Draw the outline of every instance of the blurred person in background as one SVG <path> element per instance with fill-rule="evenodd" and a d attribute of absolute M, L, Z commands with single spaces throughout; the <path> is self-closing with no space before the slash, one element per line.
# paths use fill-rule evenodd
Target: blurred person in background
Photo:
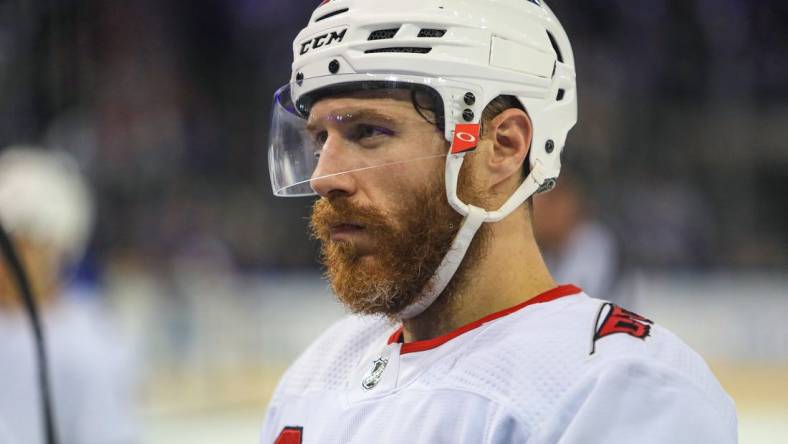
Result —
<path fill-rule="evenodd" d="M 611 295 L 616 284 L 619 255 L 617 242 L 611 230 L 602 222 L 593 217 L 588 206 L 586 197 L 576 177 L 568 172 L 562 170 L 560 182 L 552 192 L 537 195 L 534 199 L 534 232 L 547 266 L 553 276 L 560 282 L 574 282 L 589 294 L 598 295 Z"/>
<path fill-rule="evenodd" d="M 124 444 L 137 442 L 135 411 L 134 375 L 132 354 L 114 328 L 95 295 L 70 285 L 67 272 L 75 267 L 82 256 L 91 232 L 94 210 L 91 194 L 73 159 L 63 152 L 51 151 L 41 148 L 16 146 L 0 152 L 0 220 L 13 240 L 23 265 L 26 269 L 41 312 L 49 359 L 49 369 L 54 401 L 55 424 L 60 444 Z M 10 443 L 37 444 L 44 442 L 32 331 L 22 308 L 15 283 L 4 261 L 0 271 L 0 380 L 0 421 Z"/>

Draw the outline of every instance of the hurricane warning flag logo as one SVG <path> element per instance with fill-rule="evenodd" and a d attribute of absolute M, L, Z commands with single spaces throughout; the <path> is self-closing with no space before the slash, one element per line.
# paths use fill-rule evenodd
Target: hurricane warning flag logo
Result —
<path fill-rule="evenodd" d="M 595 345 L 598 340 L 613 334 L 622 333 L 638 339 L 645 340 L 650 334 L 653 321 L 628 310 L 624 309 L 617 305 L 610 303 L 605 303 L 600 308 L 597 318 L 595 331 L 593 336 L 591 354 L 593 354 L 595 349 Z"/>

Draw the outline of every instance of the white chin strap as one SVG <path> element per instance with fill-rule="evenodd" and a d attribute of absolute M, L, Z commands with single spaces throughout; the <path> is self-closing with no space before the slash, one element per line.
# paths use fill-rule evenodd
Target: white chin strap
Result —
<path fill-rule="evenodd" d="M 464 160 L 465 153 L 460 154 L 451 154 L 447 156 L 445 173 L 447 198 L 451 206 L 459 213 L 464 216 L 463 224 L 454 239 L 450 249 L 432 277 L 425 287 L 420 298 L 415 302 L 401 311 L 398 316 L 402 321 L 416 317 L 433 304 L 447 286 L 459 267 L 476 233 L 484 222 L 498 222 L 510 214 L 531 196 L 538 191 L 546 179 L 542 173 L 541 164 L 535 165 L 529 175 L 498 211 L 490 211 L 463 203 L 457 195 L 457 189 L 459 173 Z"/>

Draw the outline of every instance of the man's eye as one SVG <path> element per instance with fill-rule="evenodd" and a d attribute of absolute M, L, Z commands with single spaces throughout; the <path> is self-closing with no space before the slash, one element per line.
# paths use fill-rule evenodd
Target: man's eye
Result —
<path fill-rule="evenodd" d="M 393 131 L 383 127 L 372 125 L 360 124 L 355 127 L 353 133 L 353 139 L 360 140 L 372 138 L 380 136 L 389 136 L 393 135 Z"/>
<path fill-rule="evenodd" d="M 326 131 L 320 131 L 320 132 L 313 134 L 313 140 L 320 146 L 324 145 L 326 142 L 328 138 L 328 132 Z"/>

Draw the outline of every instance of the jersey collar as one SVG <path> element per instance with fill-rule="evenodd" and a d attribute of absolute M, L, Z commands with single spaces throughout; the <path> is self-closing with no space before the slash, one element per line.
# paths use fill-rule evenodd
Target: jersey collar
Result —
<path fill-rule="evenodd" d="M 492 314 L 458 328 L 444 335 L 429 340 L 417 341 L 402 344 L 400 354 L 424 351 L 435 348 L 462 334 L 477 328 L 486 323 L 513 313 L 533 304 L 549 302 L 564 297 L 580 293 L 583 290 L 573 285 L 562 285 L 534 297 L 524 302 L 514 306 Z M 393 344 L 402 340 L 402 325 L 389 337 L 388 344 Z"/>

